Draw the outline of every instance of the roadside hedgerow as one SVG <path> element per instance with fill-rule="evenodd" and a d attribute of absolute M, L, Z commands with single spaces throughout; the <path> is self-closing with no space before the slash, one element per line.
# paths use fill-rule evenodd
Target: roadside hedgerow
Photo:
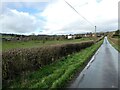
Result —
<path fill-rule="evenodd" d="M 84 42 L 78 43 L 73 43 L 57 45 L 45 46 L 47 47 L 33 48 L 19 49 L 15 49 L 3 52 L 2 53 L 2 71 L 3 83 L 7 80 L 11 80 L 17 76 L 23 74 L 24 72 L 24 74 L 30 71 L 38 69 L 43 66 L 51 64 L 53 62 L 54 62 L 60 58 L 68 55 L 72 53 L 80 51 L 82 49 L 86 48 L 90 46 L 95 43 L 92 41 L 88 41 Z"/>

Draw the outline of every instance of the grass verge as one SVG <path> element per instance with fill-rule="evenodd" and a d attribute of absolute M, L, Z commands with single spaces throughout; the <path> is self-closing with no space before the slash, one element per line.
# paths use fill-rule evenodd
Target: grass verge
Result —
<path fill-rule="evenodd" d="M 7 87 L 12 88 L 50 88 L 48 89 L 56 88 L 60 88 L 64 87 L 67 81 L 72 79 L 73 75 L 75 74 L 77 70 L 83 66 L 85 61 L 89 59 L 101 45 L 103 41 L 102 39 L 101 41 L 93 45 L 92 46 L 80 51 L 80 52 L 69 55 L 66 57 L 62 58 L 62 59 L 55 62 L 50 65 L 45 66 L 38 70 L 39 71 L 32 72 L 26 75 L 24 75 L 21 77 L 16 78 L 15 80 L 10 83 Z"/>
<path fill-rule="evenodd" d="M 111 43 L 114 48 L 120 52 L 120 38 L 112 38 L 108 37 L 109 42 Z"/>

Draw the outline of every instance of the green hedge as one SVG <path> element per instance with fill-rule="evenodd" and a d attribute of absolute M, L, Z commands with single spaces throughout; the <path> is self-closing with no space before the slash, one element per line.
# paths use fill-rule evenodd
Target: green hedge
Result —
<path fill-rule="evenodd" d="M 35 70 L 45 65 L 47 65 L 57 60 L 62 57 L 72 53 L 75 52 L 81 51 L 80 50 L 90 46 L 95 43 L 92 41 L 88 41 L 86 42 L 85 42 L 69 44 L 55 45 L 43 47 L 38 48 L 22 49 L 15 49 L 8 51 L 2 53 L 2 73 L 3 81 L 10 80 L 14 78 L 19 75 L 24 74 L 22 73 L 28 72 L 32 70 Z"/>

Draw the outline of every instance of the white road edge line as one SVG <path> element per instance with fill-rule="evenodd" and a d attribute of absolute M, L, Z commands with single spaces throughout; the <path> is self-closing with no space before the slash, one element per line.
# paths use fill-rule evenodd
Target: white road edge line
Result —
<path fill-rule="evenodd" d="M 86 66 L 83 71 L 84 72 L 89 68 L 95 59 L 96 55 L 99 53 L 101 46 L 100 46 L 98 50 L 96 52 L 92 57 L 91 59 Z"/>
<path fill-rule="evenodd" d="M 80 74 L 80 80 L 76 82 L 79 82 L 84 79 L 86 72 L 85 74 L 86 71 L 90 66 L 95 59 L 96 55 L 96 53 L 99 53 L 99 51 L 101 47 L 101 45 L 99 48 L 92 57 L 91 59 L 86 66 L 82 71 Z M 73 86 L 74 88 L 74 85 Z"/>

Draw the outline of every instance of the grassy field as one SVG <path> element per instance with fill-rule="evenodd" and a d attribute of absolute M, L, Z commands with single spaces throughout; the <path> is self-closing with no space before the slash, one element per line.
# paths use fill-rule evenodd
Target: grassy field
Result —
<path fill-rule="evenodd" d="M 6 36 L 2 35 L 2 38 L 7 38 L 5 39 L 10 38 L 15 38 L 12 36 L 8 36 L 10 35 Z"/>
<path fill-rule="evenodd" d="M 9 41 L 3 41 L 2 44 L 2 51 L 6 51 L 11 49 L 20 48 L 28 48 L 37 47 L 50 45 L 57 44 L 69 43 L 78 42 L 84 41 L 91 40 L 91 38 L 81 38 L 81 39 L 67 40 L 60 40 L 58 41 L 56 40 L 52 41 L 54 40 L 50 41 L 44 41 L 46 42 L 40 41 L 25 41 L 27 42 L 23 41 L 19 41 L 15 42 Z"/>
<path fill-rule="evenodd" d="M 77 53 L 71 54 L 73 55 L 68 55 L 68 56 L 61 59 L 50 65 L 45 66 L 38 70 L 38 71 L 27 73 L 29 74 L 23 75 L 21 76 L 23 77 L 20 77 L 16 78 L 13 82 L 8 85 L 8 87 L 13 88 L 49 88 L 49 89 L 53 88 L 57 88 L 65 86 L 65 84 L 66 84 L 68 80 L 72 79 L 72 78 L 78 69 L 80 69 L 83 65 L 84 67 L 84 62 L 88 60 L 100 46 L 102 44 L 103 40 L 99 42 Z M 4 87 L 6 87 L 5 85 Z"/>

